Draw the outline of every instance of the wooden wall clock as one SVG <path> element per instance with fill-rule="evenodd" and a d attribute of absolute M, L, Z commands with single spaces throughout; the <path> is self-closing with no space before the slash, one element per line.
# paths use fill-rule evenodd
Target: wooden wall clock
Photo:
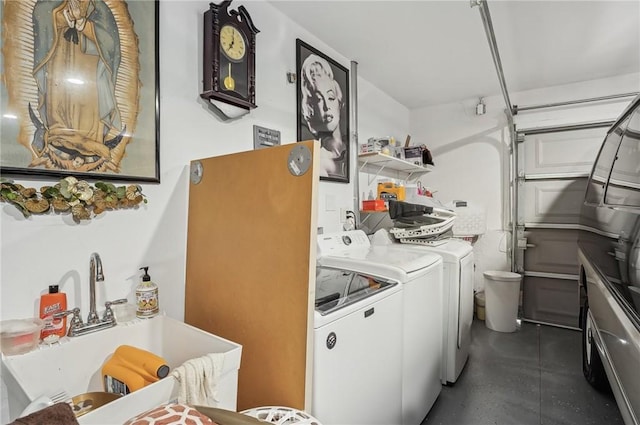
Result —
<path fill-rule="evenodd" d="M 256 108 L 255 97 L 255 55 L 256 51 L 255 36 L 259 31 L 255 26 L 244 6 L 239 6 L 237 10 L 228 10 L 232 0 L 226 0 L 217 5 L 210 2 L 210 8 L 204 14 L 203 91 L 200 96 L 214 103 L 220 102 L 248 110 Z"/>

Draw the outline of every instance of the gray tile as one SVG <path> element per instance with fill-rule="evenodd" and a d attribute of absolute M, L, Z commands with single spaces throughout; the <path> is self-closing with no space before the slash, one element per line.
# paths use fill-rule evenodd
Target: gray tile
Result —
<path fill-rule="evenodd" d="M 577 377 L 572 373 L 562 373 L 555 372 L 542 372 L 541 379 L 541 398 L 540 402 L 541 418 L 541 425 L 571 425 L 575 424 L 588 425 L 611 425 L 624 424 L 612 394 L 603 394 L 593 389 L 581 375 Z"/>
<path fill-rule="evenodd" d="M 587 425 L 615 425 L 623 423 L 613 395 L 600 393 L 592 388 L 583 377 L 582 370 L 581 332 L 572 330 L 543 326 L 540 333 L 541 361 L 541 423 L 545 425 L 572 425 L 577 423 Z"/>
<path fill-rule="evenodd" d="M 581 332 L 576 330 L 566 329 L 549 326 L 539 326 L 540 330 L 539 341 L 541 357 L 541 366 L 545 369 L 549 370 L 572 371 L 574 374 L 582 376 L 581 365 L 582 358 L 581 339 Z"/>
<path fill-rule="evenodd" d="M 444 388 L 441 395 L 423 423 L 430 425 L 438 424 L 455 425 L 483 425 L 498 424 L 511 425 L 515 424 L 530 425 L 539 425 L 539 395 L 536 391 L 532 394 L 527 391 L 513 391 L 505 390 L 505 386 L 501 383 L 494 384 L 486 382 L 486 384 L 468 388 L 457 384 L 453 387 Z"/>
<path fill-rule="evenodd" d="M 613 397 L 596 391 L 583 378 L 581 368 L 581 333 L 572 330 L 524 323 L 513 333 L 499 333 L 487 329 L 482 321 L 474 321 L 472 332 L 472 344 L 470 358 L 458 381 L 452 386 L 443 387 L 441 394 L 421 425 L 612 425 L 623 424 Z"/>

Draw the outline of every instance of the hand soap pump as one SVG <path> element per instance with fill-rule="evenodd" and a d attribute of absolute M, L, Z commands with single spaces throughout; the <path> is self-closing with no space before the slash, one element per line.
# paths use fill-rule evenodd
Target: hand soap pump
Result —
<path fill-rule="evenodd" d="M 148 267 L 146 266 L 139 269 L 145 271 L 141 281 L 136 288 L 136 316 L 139 318 L 150 318 L 157 315 L 159 311 L 159 303 L 158 288 L 156 284 L 152 282 L 148 272 Z"/>

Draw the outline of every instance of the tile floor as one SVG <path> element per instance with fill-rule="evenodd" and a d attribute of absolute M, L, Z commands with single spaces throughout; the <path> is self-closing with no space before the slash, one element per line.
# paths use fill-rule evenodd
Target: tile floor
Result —
<path fill-rule="evenodd" d="M 622 419 L 612 395 L 599 393 L 590 386 L 583 377 L 581 367 L 581 333 L 577 331 L 529 323 L 523 323 L 515 333 L 502 333 L 489 330 L 482 321 L 475 320 L 472 329 L 472 342 L 470 358 L 458 381 L 453 386 L 446 386 L 421 425 L 623 425 Z"/>

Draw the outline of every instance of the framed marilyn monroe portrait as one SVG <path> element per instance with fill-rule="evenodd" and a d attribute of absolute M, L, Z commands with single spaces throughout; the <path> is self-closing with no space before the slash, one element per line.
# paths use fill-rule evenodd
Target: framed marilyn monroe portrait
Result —
<path fill-rule="evenodd" d="M 319 140 L 321 144 L 320 155 L 320 179 L 345 183 L 349 183 L 349 157 L 350 153 L 349 136 L 349 71 L 343 66 L 311 46 L 297 38 L 296 42 L 297 98 L 297 137 L 298 141 L 313 139 Z"/>

